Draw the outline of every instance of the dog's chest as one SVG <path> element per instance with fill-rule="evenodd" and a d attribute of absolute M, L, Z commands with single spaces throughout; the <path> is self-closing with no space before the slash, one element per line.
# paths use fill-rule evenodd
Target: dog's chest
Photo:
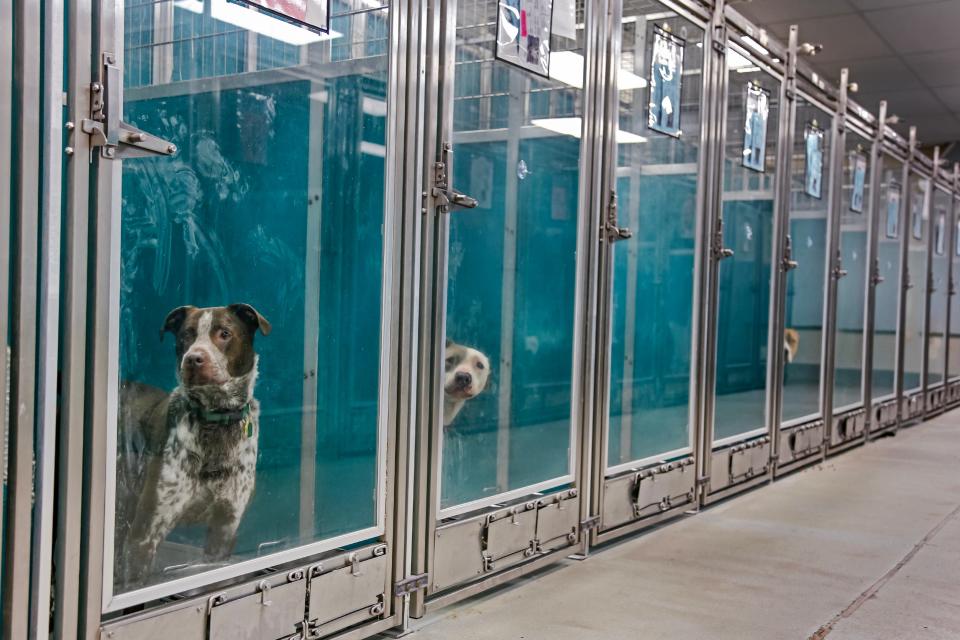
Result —
<path fill-rule="evenodd" d="M 192 501 L 211 502 L 223 501 L 236 505 L 246 502 L 254 486 L 257 454 L 257 415 L 250 415 L 250 424 L 216 425 L 202 424 L 191 416 L 184 416 L 173 433 L 169 455 L 173 458 L 168 468 L 175 469 L 179 477 L 176 484 L 182 487 L 191 494 Z"/>

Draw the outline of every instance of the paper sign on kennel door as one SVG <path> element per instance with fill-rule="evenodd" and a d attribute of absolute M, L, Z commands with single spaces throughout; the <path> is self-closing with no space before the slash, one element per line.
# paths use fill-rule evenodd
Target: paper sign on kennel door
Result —
<path fill-rule="evenodd" d="M 498 6 L 496 58 L 515 65 L 544 77 L 549 77 L 551 28 L 553 8 L 553 0 L 500 0 Z"/>
<path fill-rule="evenodd" d="M 649 81 L 649 104 L 648 127 L 652 130 L 676 137 L 680 136 L 680 95 L 685 41 L 659 27 L 654 26 L 654 39 Z"/>
<path fill-rule="evenodd" d="M 823 156 L 824 138 L 824 132 L 815 121 L 806 125 L 804 134 L 805 144 L 805 194 L 818 199 L 822 197 Z"/>
<path fill-rule="evenodd" d="M 769 110 L 770 92 L 752 82 L 748 82 L 745 88 L 745 109 L 743 154 L 742 165 L 746 168 L 760 172 L 764 172 L 767 129 Z"/>
<path fill-rule="evenodd" d="M 859 213 L 863 213 L 865 183 L 867 160 L 865 155 L 858 152 L 852 154 L 850 159 L 853 182 L 850 206 L 852 212 Z"/>
<path fill-rule="evenodd" d="M 291 22 L 315 32 L 325 34 L 329 32 L 329 5 L 328 0 L 228 0 L 228 2 L 261 10 L 288 22 Z"/>

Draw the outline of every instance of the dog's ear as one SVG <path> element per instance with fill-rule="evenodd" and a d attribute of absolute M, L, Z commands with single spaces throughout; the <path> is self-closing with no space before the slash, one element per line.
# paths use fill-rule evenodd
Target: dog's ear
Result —
<path fill-rule="evenodd" d="M 452 340 L 448 338 L 446 338 L 445 345 L 446 348 L 450 347 L 453 343 L 454 344 Z"/>
<path fill-rule="evenodd" d="M 178 332 L 189 312 L 196 308 L 188 305 L 175 308 L 167 315 L 163 326 L 160 331 L 160 340 L 162 341 L 166 331 L 176 334 Z"/>
<path fill-rule="evenodd" d="M 272 329 L 271 325 L 255 308 L 248 304 L 242 303 L 236 303 L 228 306 L 227 308 L 243 321 L 250 329 L 252 333 L 259 329 L 264 336 L 269 335 Z"/>

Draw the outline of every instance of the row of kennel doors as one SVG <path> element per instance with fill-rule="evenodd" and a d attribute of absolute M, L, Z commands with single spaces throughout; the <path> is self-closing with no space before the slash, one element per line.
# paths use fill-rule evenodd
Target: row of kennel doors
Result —
<path fill-rule="evenodd" d="M 4 496 L 3 636 L 148 638 L 161 631 L 184 639 L 365 637 L 589 547 L 750 488 L 960 401 L 949 336 L 960 333 L 952 282 L 957 252 L 957 179 L 918 151 L 915 133 L 905 140 L 848 96 L 849 77 L 829 86 L 798 57 L 798 33 L 778 44 L 726 6 L 691 2 L 555 2 L 544 50 L 535 29 L 511 32 L 510 10 L 490 0 L 425 4 L 332 1 L 326 30 L 307 30 L 242 4 L 216 0 L 73 0 L 41 14 L 23 3 L 0 17 L 4 31 L 34 34 L 8 44 L 0 63 L 23 79 L 14 95 L 19 137 L 41 129 L 44 143 L 17 158 L 8 267 L 14 278 L 0 320 L 9 323 L 9 479 Z M 169 442 L 151 442 L 127 403 L 139 393 L 169 394 L 180 383 L 175 339 L 156 337 L 172 309 L 249 303 L 271 323 L 256 337 L 257 481 L 225 558 L 207 553 L 208 516 L 171 525 L 148 566 L 130 566 L 127 549 L 138 542 L 128 500 L 146 494 L 140 469 L 163 457 Z M 26 55 L 43 41 L 50 56 Z M 56 109 L 63 84 L 68 104 Z"/>

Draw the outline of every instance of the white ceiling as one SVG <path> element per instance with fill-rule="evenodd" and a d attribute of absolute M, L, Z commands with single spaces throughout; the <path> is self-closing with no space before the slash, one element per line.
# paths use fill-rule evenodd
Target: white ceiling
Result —
<path fill-rule="evenodd" d="M 880 99 L 888 100 L 888 113 L 900 115 L 901 123 L 895 127 L 905 135 L 910 125 L 917 125 L 920 143 L 928 145 L 960 140 L 960 0 L 729 0 L 736 9 L 785 42 L 790 24 L 799 25 L 800 42 L 822 43 L 825 49 L 808 61 L 827 77 L 837 81 L 842 67 L 849 67 L 851 81 L 858 83 L 860 91 L 853 98 L 875 113 Z"/>

